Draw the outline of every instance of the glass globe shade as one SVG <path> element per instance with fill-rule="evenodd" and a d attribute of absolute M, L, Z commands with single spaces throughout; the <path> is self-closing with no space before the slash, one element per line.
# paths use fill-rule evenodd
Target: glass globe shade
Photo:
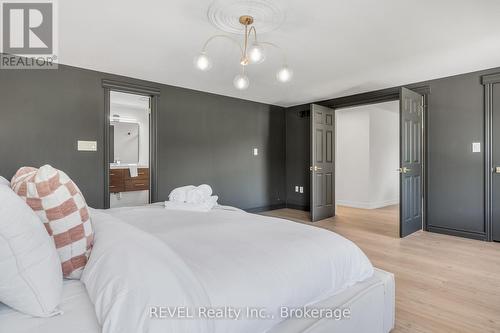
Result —
<path fill-rule="evenodd" d="M 244 90 L 248 88 L 249 84 L 249 80 L 247 76 L 243 74 L 240 74 L 236 75 L 233 81 L 234 86 L 238 89 L 240 90 Z"/>
<path fill-rule="evenodd" d="M 287 66 L 283 66 L 276 74 L 277 80 L 283 83 L 289 82 L 292 79 L 293 75 L 293 71 L 289 68 Z"/>
<path fill-rule="evenodd" d="M 205 52 L 202 52 L 194 58 L 194 63 L 196 68 L 202 71 L 208 71 L 212 66 L 211 60 L 210 59 Z"/>
<path fill-rule="evenodd" d="M 250 47 L 248 51 L 248 56 L 250 60 L 250 63 L 254 64 L 258 64 L 262 63 L 265 59 L 265 51 L 261 44 L 255 43 L 253 43 Z"/>

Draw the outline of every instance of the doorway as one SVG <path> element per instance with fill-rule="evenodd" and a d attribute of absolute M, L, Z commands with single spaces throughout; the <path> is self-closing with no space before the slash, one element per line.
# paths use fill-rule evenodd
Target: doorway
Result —
<path fill-rule="evenodd" d="M 332 107 L 311 104 L 311 115 L 310 119 L 311 133 L 310 147 L 311 155 L 310 177 L 311 181 L 311 218 L 313 222 L 330 217 L 335 216 L 335 199 L 328 201 L 327 198 L 335 198 L 335 176 L 327 177 L 328 173 L 335 173 L 335 159 L 327 159 L 328 155 L 335 156 L 334 149 L 335 143 L 330 142 L 336 136 L 328 133 L 334 131 L 335 125 L 326 124 L 328 117 L 332 117 L 335 109 L 392 101 L 399 101 L 399 144 L 399 166 L 396 170 L 399 174 L 399 237 L 404 237 L 416 231 L 425 229 L 425 173 L 424 130 L 427 87 L 419 88 L 414 91 L 403 87 L 396 90 L 392 89 L 378 92 L 357 95 L 330 101 Z"/>
<path fill-rule="evenodd" d="M 384 222 L 384 229 L 390 229 L 390 234 L 395 236 L 399 235 L 399 148 L 399 112 L 400 108 L 399 101 L 385 102 L 339 109 L 335 110 L 335 132 L 336 136 L 335 145 L 335 195 L 338 214 L 353 215 L 363 214 L 368 216 L 372 214 L 378 217 L 373 223 Z"/>
<path fill-rule="evenodd" d="M 123 92 L 110 91 L 110 167 L 109 176 L 110 208 L 145 205 L 149 203 L 149 158 L 150 154 L 149 143 L 149 122 L 151 97 Z"/>
<path fill-rule="evenodd" d="M 131 85 L 130 84 L 104 80 L 103 85 L 105 93 L 105 132 L 104 195 L 104 208 L 110 208 L 145 205 L 156 201 L 157 147 L 156 130 L 156 119 L 159 96 L 159 90 L 154 88 Z"/>

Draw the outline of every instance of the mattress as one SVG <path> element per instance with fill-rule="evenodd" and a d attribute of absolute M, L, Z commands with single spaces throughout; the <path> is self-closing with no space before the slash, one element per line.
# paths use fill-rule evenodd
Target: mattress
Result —
<path fill-rule="evenodd" d="M 351 315 L 350 319 L 337 320 L 329 319 L 289 319 L 282 322 L 267 333 L 295 333 L 302 332 L 315 333 L 332 332 L 355 333 L 388 333 L 394 326 L 394 311 L 395 287 L 393 274 L 375 268 L 375 273 L 372 277 L 349 288 L 337 294 L 311 306 L 319 308 L 349 308 Z M 90 301 L 84 286 L 80 281 L 72 280 L 66 280 L 64 283 L 62 300 L 60 308 L 64 314 L 48 318 L 35 318 L 18 312 L 0 303 L 0 327 L 2 332 L 17 333 L 65 333 L 69 332 L 82 333 L 100 333 L 101 329 L 96 318 L 93 305 Z"/>
<path fill-rule="evenodd" d="M 395 286 L 394 275 L 379 269 L 375 269 L 374 275 L 370 278 L 353 286 L 338 294 L 310 306 L 319 309 L 349 309 L 350 315 L 349 319 L 336 320 L 330 319 L 289 319 L 282 322 L 269 331 L 268 333 L 327 333 L 335 332 L 350 333 L 384 333 L 390 332 L 394 327 L 395 319 Z"/>

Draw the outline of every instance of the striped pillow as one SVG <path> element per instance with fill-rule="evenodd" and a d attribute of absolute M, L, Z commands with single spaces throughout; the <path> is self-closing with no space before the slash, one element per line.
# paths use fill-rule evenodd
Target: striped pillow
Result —
<path fill-rule="evenodd" d="M 45 165 L 39 169 L 24 167 L 19 169 L 11 181 L 11 187 L 35 212 L 44 224 L 47 231 L 53 239 L 62 264 L 63 277 L 73 279 L 79 279 L 84 267 L 87 262 L 93 242 L 93 232 L 86 202 L 76 184 L 63 172 L 54 168 L 49 165 Z"/>

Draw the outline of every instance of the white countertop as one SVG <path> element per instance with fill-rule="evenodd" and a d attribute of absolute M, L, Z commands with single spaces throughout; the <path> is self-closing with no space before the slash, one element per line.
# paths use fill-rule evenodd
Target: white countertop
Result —
<path fill-rule="evenodd" d="M 135 166 L 137 164 L 121 163 L 119 164 L 115 163 L 111 163 L 110 165 L 110 169 L 127 169 L 131 166 Z M 140 168 L 149 168 L 149 166 L 148 165 L 144 165 L 138 164 L 137 167 Z"/>

